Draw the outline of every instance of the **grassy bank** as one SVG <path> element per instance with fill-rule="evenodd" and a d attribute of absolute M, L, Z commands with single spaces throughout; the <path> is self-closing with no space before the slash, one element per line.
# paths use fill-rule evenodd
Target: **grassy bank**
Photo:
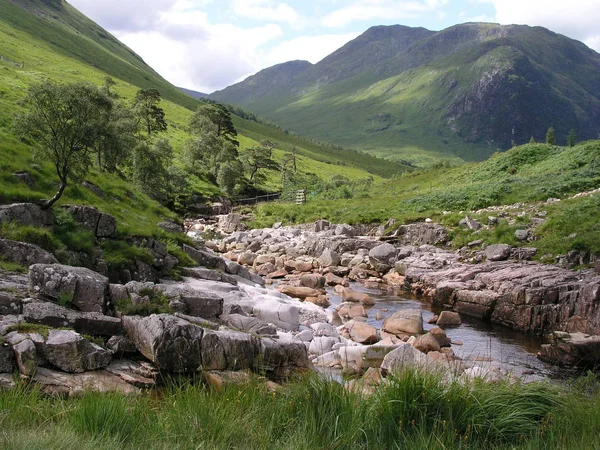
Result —
<path fill-rule="evenodd" d="M 437 375 L 404 372 L 370 397 L 361 397 L 338 384 L 313 377 L 293 383 L 278 393 L 268 392 L 261 383 L 231 387 L 218 392 L 191 384 L 168 388 L 160 395 L 133 397 L 91 394 L 75 399 L 44 398 L 38 392 L 21 388 L 0 394 L 0 446 L 6 450 L 27 449 L 311 449 L 579 449 L 600 448 L 600 397 L 598 382 L 590 376 L 572 386 L 559 389 L 545 384 L 483 384 L 442 383 Z"/>

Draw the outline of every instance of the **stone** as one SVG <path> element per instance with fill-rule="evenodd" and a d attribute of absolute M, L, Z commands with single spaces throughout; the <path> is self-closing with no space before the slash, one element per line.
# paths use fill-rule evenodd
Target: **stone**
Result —
<path fill-rule="evenodd" d="M 512 248 L 510 258 L 518 260 L 531 260 L 537 253 L 537 248 L 531 247 L 515 247 L 517 248 Z"/>
<path fill-rule="evenodd" d="M 337 225 L 334 231 L 334 235 L 339 236 L 355 237 L 356 233 L 355 229 L 351 226 L 347 224 L 341 224 Z"/>
<path fill-rule="evenodd" d="M 112 392 L 127 395 L 139 395 L 141 391 L 125 381 L 118 376 L 103 370 L 81 373 L 72 374 L 54 371 L 49 369 L 40 367 L 36 372 L 31 381 L 39 386 L 42 393 L 53 396 L 65 396 L 74 397 L 83 395 L 90 392 L 96 392 L 103 393 Z"/>
<path fill-rule="evenodd" d="M 345 279 L 332 273 L 327 273 L 325 277 L 325 284 L 329 286 L 342 285 L 347 285 L 348 283 Z"/>
<path fill-rule="evenodd" d="M 257 339 L 249 334 L 233 331 L 217 331 L 205 330 L 202 340 L 202 346 L 201 350 L 202 358 L 202 370 L 243 370 L 252 368 L 258 356 L 259 350 L 259 343 Z"/>
<path fill-rule="evenodd" d="M 257 304 L 253 307 L 253 315 L 266 322 L 271 323 L 280 328 L 290 331 L 295 331 L 299 329 L 300 318 L 299 309 L 295 306 L 282 303 L 270 300 L 266 300 Z"/>
<path fill-rule="evenodd" d="M 259 266 L 268 263 L 275 264 L 275 259 L 276 258 L 271 255 L 266 255 L 262 254 L 264 255 L 257 255 L 254 261 L 254 266 Z"/>
<path fill-rule="evenodd" d="M 58 260 L 50 253 L 35 245 L 27 243 L 2 239 L 0 239 L 0 254 L 4 260 L 22 265 L 27 267 L 33 264 L 39 263 L 44 264 L 57 264 Z"/>
<path fill-rule="evenodd" d="M 396 372 L 399 372 L 406 368 L 425 369 L 430 369 L 433 365 L 433 361 L 427 357 L 427 355 L 418 350 L 411 345 L 405 344 L 397 347 L 386 355 L 380 367 L 383 374 L 387 376 Z"/>
<path fill-rule="evenodd" d="M 15 360 L 14 353 L 11 347 L 6 343 L 0 343 L 0 373 L 12 373 L 15 367 Z"/>
<path fill-rule="evenodd" d="M 29 323 L 45 325 L 50 327 L 59 328 L 65 327 L 72 328 L 77 332 L 95 336 L 110 336 L 122 334 L 123 331 L 120 319 L 98 313 L 80 312 L 76 311 L 48 302 L 31 302 L 23 305 L 23 319 Z"/>
<path fill-rule="evenodd" d="M 412 344 L 414 348 L 424 353 L 434 352 L 438 352 L 442 349 L 437 339 L 431 334 L 427 333 L 428 334 L 422 335 L 417 337 L 414 343 Z"/>
<path fill-rule="evenodd" d="M 387 346 L 376 344 L 365 346 L 361 345 L 351 346 L 344 346 L 338 350 L 339 356 L 339 362 L 343 371 L 348 374 L 361 374 L 370 367 L 379 368 L 382 364 L 388 354 L 394 350 L 397 346 Z"/>
<path fill-rule="evenodd" d="M 523 229 L 517 229 L 514 234 L 517 239 L 521 241 L 525 241 L 529 239 L 530 234 L 529 230 Z"/>
<path fill-rule="evenodd" d="M 375 303 L 368 294 L 356 291 L 349 288 L 344 288 L 342 291 L 342 300 L 345 302 L 349 302 L 360 303 L 364 305 L 374 305 Z"/>
<path fill-rule="evenodd" d="M 317 274 L 303 274 L 300 278 L 300 282 L 301 286 L 302 286 L 314 289 L 323 289 L 325 286 L 325 277 Z"/>
<path fill-rule="evenodd" d="M 285 278 L 288 274 L 288 272 L 284 269 L 279 269 L 275 271 L 268 274 L 267 277 L 267 278 L 272 279 L 280 279 Z"/>
<path fill-rule="evenodd" d="M 302 300 L 308 297 L 316 297 L 320 296 L 324 291 L 310 287 L 300 286 L 282 286 L 278 288 L 279 292 L 294 298 L 302 299 Z"/>
<path fill-rule="evenodd" d="M 116 219 L 111 215 L 101 212 L 95 207 L 79 205 L 66 205 L 62 207 L 72 215 L 75 220 L 83 227 L 93 232 L 95 237 L 100 238 L 107 238 L 115 236 L 117 232 Z"/>
<path fill-rule="evenodd" d="M 154 363 L 159 369 L 174 373 L 187 372 L 195 372 L 202 366 L 201 351 L 201 343 L 204 329 L 177 317 L 165 314 L 146 317 L 130 316 L 123 316 L 123 326 L 127 336 L 134 344 L 140 353 Z"/>
<path fill-rule="evenodd" d="M 600 336 L 589 336 L 582 333 L 570 333 L 565 336 L 555 333 L 553 343 L 542 345 L 538 354 L 538 358 L 544 361 L 564 367 L 589 368 L 596 368 L 600 362 Z"/>
<path fill-rule="evenodd" d="M 347 319 L 354 319 L 358 317 L 368 317 L 368 316 L 364 308 L 361 304 L 355 304 L 347 302 L 346 303 L 342 303 L 336 307 L 335 311 L 336 310 L 340 317 Z"/>
<path fill-rule="evenodd" d="M 212 252 L 207 250 L 199 250 L 195 248 L 185 244 L 184 243 L 183 248 L 184 252 L 194 260 L 201 266 L 212 269 L 217 269 L 222 271 L 227 272 L 227 264 L 225 260 L 219 256 Z"/>
<path fill-rule="evenodd" d="M 234 329 L 255 335 L 268 336 L 273 336 L 277 334 L 277 331 L 275 327 L 257 318 L 236 314 L 229 314 L 227 317 L 227 325 Z"/>
<path fill-rule="evenodd" d="M 209 269 L 201 267 L 195 267 L 191 268 L 182 268 L 182 274 L 186 276 L 198 279 L 228 283 L 234 285 L 238 285 L 237 281 L 235 277 L 219 271 L 217 270 Z"/>
<path fill-rule="evenodd" d="M 503 261 L 509 258 L 511 251 L 511 246 L 506 244 L 494 244 L 487 247 L 486 246 L 485 253 L 486 256 L 489 261 Z"/>
<path fill-rule="evenodd" d="M 450 326 L 458 326 L 462 324 L 459 314 L 455 312 L 449 311 L 442 311 L 439 315 L 438 319 L 437 319 L 436 323 L 439 327 Z"/>
<path fill-rule="evenodd" d="M 303 342 L 288 340 L 265 338 L 260 340 L 260 347 L 259 356 L 256 361 L 255 370 L 259 373 L 266 373 L 278 378 L 286 378 L 296 371 L 309 368 L 311 365 L 309 361 L 307 348 Z"/>
<path fill-rule="evenodd" d="M 137 353 L 137 349 L 131 340 L 124 336 L 112 336 L 106 343 L 106 347 L 112 351 L 116 355 L 120 358 L 124 355 L 129 355 Z"/>
<path fill-rule="evenodd" d="M 442 225 L 431 223 L 414 223 L 400 226 L 396 232 L 396 237 L 399 238 L 403 246 L 417 246 L 426 244 L 429 245 L 442 245 L 446 244 L 449 238 L 447 230 Z M 399 255 L 398 259 L 402 259 Z M 400 253 L 405 255 L 405 253 L 401 252 Z"/>
<path fill-rule="evenodd" d="M 299 340 L 306 343 L 306 342 L 310 343 L 314 338 L 315 337 L 311 329 L 303 329 L 305 330 L 301 331 L 295 335 L 295 339 Z"/>
<path fill-rule="evenodd" d="M 109 284 L 108 278 L 84 267 L 74 267 L 57 264 L 35 264 L 30 267 L 29 276 L 29 285 L 31 290 L 40 295 L 54 299 L 67 298 L 73 305 L 81 311 L 102 313 L 106 310 Z"/>
<path fill-rule="evenodd" d="M 12 373 L 8 374 L 9 373 L 0 373 L 0 391 L 7 390 L 11 390 L 15 388 L 16 388 L 17 384 L 14 379 L 14 377 Z"/>
<path fill-rule="evenodd" d="M 311 272 L 313 268 L 313 264 L 312 262 L 304 261 L 296 261 L 295 266 L 295 270 L 299 272 Z"/>
<path fill-rule="evenodd" d="M 343 328 L 349 335 L 350 339 L 358 343 L 367 345 L 374 344 L 379 341 L 379 336 L 376 328 L 363 322 L 352 320 L 345 324 Z"/>
<path fill-rule="evenodd" d="M 181 302 L 185 304 L 187 314 L 191 316 L 200 317 L 204 319 L 211 320 L 217 319 L 222 314 L 224 301 L 223 297 L 211 292 L 198 289 L 184 288 L 179 291 L 179 298 Z"/>
<path fill-rule="evenodd" d="M 248 227 L 242 221 L 244 217 L 240 214 L 230 213 L 232 214 L 223 215 L 219 216 L 218 221 L 218 228 L 224 232 L 229 234 L 237 231 L 245 231 Z"/>
<path fill-rule="evenodd" d="M 105 369 L 105 371 L 117 376 L 126 383 L 141 389 L 148 389 L 155 388 L 157 383 L 157 379 L 159 375 L 158 369 L 149 362 L 134 361 L 125 359 L 123 359 L 116 361 L 112 361 Z"/>
<path fill-rule="evenodd" d="M 450 338 L 448 338 L 445 332 L 442 328 L 436 327 L 433 328 L 429 330 L 429 334 L 434 337 L 437 341 L 440 347 L 450 347 L 451 343 L 451 342 Z"/>
<path fill-rule="evenodd" d="M 308 351 L 310 355 L 322 355 L 331 351 L 333 346 L 340 341 L 336 338 L 325 336 L 318 336 L 314 337 L 309 346 Z"/>
<path fill-rule="evenodd" d="M 38 366 L 38 359 L 36 347 L 32 339 L 28 338 L 12 345 L 12 347 L 20 374 L 24 376 L 32 376 L 36 373 Z"/>
<path fill-rule="evenodd" d="M 238 258 L 237 262 L 240 264 L 250 266 L 254 265 L 255 259 L 256 261 L 257 255 L 253 252 L 249 251 L 245 251 L 238 256 Z"/>
<path fill-rule="evenodd" d="M 185 232 L 183 226 L 174 222 L 170 221 L 163 221 L 165 222 L 161 222 L 157 223 L 157 226 L 166 232 L 176 234 Z"/>
<path fill-rule="evenodd" d="M 481 223 L 471 218 L 467 215 L 464 219 L 459 220 L 459 225 L 463 226 L 472 230 L 475 231 L 479 230 L 481 227 Z"/>
<path fill-rule="evenodd" d="M 45 345 L 45 351 L 48 361 L 54 366 L 68 373 L 78 373 L 102 368 L 108 365 L 112 358 L 112 352 L 96 344 L 89 341 L 76 332 L 69 330 L 50 330 Z"/>
<path fill-rule="evenodd" d="M 423 324 L 422 311 L 419 309 L 407 309 L 397 311 L 390 317 L 384 321 L 383 328 L 386 332 L 397 335 L 400 334 L 406 334 L 417 335 L 423 333 Z"/>
<path fill-rule="evenodd" d="M 273 263 L 269 262 L 268 262 L 259 266 L 255 269 L 257 274 L 261 276 L 265 277 L 269 274 L 274 272 L 278 269 L 276 267 Z"/>
<path fill-rule="evenodd" d="M 319 220 L 313 223 L 312 231 L 317 233 L 323 231 L 327 229 L 331 226 L 330 222 L 326 220 Z"/>
<path fill-rule="evenodd" d="M 228 386 L 236 386 L 248 384 L 253 380 L 252 375 L 249 371 L 203 371 L 202 376 L 204 382 L 209 386 L 217 391 L 221 391 Z"/>
<path fill-rule="evenodd" d="M 388 243 L 384 243 L 373 248 L 368 252 L 370 263 L 378 263 L 384 265 L 388 265 L 393 264 L 392 260 L 395 259 L 397 252 L 396 248 L 392 245 Z"/>
<path fill-rule="evenodd" d="M 25 171 L 20 171 L 12 174 L 15 179 L 20 182 L 30 187 L 33 187 L 35 183 L 33 178 L 29 172 Z"/>
<path fill-rule="evenodd" d="M 341 260 L 341 256 L 336 252 L 330 249 L 324 249 L 318 260 L 321 267 L 329 267 L 336 266 L 340 265 Z"/>
<path fill-rule="evenodd" d="M 43 209 L 38 205 L 30 203 L 13 203 L 15 204 L 0 205 L 0 224 L 14 222 L 24 225 L 36 227 L 52 227 L 53 225 L 54 217 L 52 209 Z"/>

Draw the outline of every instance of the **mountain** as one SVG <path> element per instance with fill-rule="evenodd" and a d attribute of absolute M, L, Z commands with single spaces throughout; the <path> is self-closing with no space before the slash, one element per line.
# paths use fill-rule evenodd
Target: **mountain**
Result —
<path fill-rule="evenodd" d="M 208 98 L 208 94 L 180 87 L 177 89 L 179 89 L 186 94 L 196 99 Z"/>
<path fill-rule="evenodd" d="M 262 71 L 233 86 L 211 94 L 208 98 L 240 105 L 284 127 L 304 135 L 365 151 L 392 159 L 423 163 L 439 157 L 481 160 L 498 150 L 508 149 L 512 144 L 544 139 L 547 129 L 553 125 L 561 143 L 572 128 L 580 139 L 596 138 L 600 129 L 600 55 L 579 42 L 540 27 L 478 23 L 465 23 L 437 32 L 397 25 L 373 27 L 315 65 L 286 63 Z"/>

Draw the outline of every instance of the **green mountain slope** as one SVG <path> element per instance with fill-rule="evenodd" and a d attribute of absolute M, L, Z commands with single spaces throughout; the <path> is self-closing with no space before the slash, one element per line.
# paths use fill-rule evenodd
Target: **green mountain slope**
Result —
<path fill-rule="evenodd" d="M 15 115 L 23 111 L 21 103 L 30 85 L 48 78 L 63 82 L 88 81 L 100 86 L 108 74 L 117 82 L 116 92 L 125 99 L 132 100 L 138 88 L 154 88 L 161 92 L 168 125 L 166 136 L 170 141 L 178 158 L 189 135 L 187 131 L 191 112 L 198 106 L 198 101 L 167 82 L 132 51 L 64 1 L 50 0 L 0 0 L 0 150 L 2 162 L 0 166 L 0 202 L 48 198 L 55 189 L 56 176 L 52 167 L 42 162 L 32 160 L 30 147 L 18 141 L 13 133 L 12 126 Z M 235 124 L 240 134 L 241 151 L 265 139 L 278 140 L 282 151 L 295 145 L 306 160 L 306 169 L 325 179 L 337 173 L 356 180 L 370 176 L 370 167 L 377 173 L 388 176 L 407 169 L 399 165 L 391 167 L 387 162 L 353 152 L 333 151 L 331 147 L 316 144 L 285 133 L 270 126 L 235 117 Z M 125 193 L 136 191 L 133 187 L 119 178 L 92 170 L 87 177 L 99 186 L 120 190 L 119 198 L 125 198 Z M 120 217 L 120 206 L 108 201 L 104 203 L 77 190 L 68 188 L 62 202 L 84 202 L 95 204 Z M 220 190 L 211 183 L 197 179 L 192 188 L 207 197 L 218 195 Z M 28 171 L 36 181 L 32 187 L 18 182 L 12 174 L 21 171 Z M 272 173 L 269 187 L 277 191 L 278 173 Z M 141 221 L 131 215 L 132 226 Z M 143 213 L 131 205 L 126 210 Z M 170 213 L 155 206 L 164 216 Z"/>
<path fill-rule="evenodd" d="M 532 137 L 542 140 L 548 127 L 555 126 L 559 140 L 564 140 L 570 129 L 574 129 L 581 139 L 595 138 L 600 130 L 600 55 L 581 43 L 539 27 L 468 23 L 437 32 L 400 26 L 372 28 L 314 66 L 309 67 L 270 90 L 266 89 L 274 68 L 266 70 L 238 84 L 211 95 L 212 99 L 238 104 L 296 132 L 393 159 L 423 163 L 435 158 L 457 157 L 474 160 L 483 159 L 498 149 L 510 148 L 512 142 L 525 143 Z"/>

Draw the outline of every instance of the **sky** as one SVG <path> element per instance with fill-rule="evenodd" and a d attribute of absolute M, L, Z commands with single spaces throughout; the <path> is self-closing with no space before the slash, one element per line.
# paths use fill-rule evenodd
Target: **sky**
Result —
<path fill-rule="evenodd" d="M 305 60 L 316 63 L 372 26 L 399 24 L 437 31 L 459 23 L 472 21 L 542 26 L 580 41 L 600 52 L 600 0 L 449 0 L 160 0 L 67 0 L 74 6 L 114 35 L 137 53 L 161 75 L 175 85 L 207 93 L 227 87 L 265 68 L 291 60 Z"/>

